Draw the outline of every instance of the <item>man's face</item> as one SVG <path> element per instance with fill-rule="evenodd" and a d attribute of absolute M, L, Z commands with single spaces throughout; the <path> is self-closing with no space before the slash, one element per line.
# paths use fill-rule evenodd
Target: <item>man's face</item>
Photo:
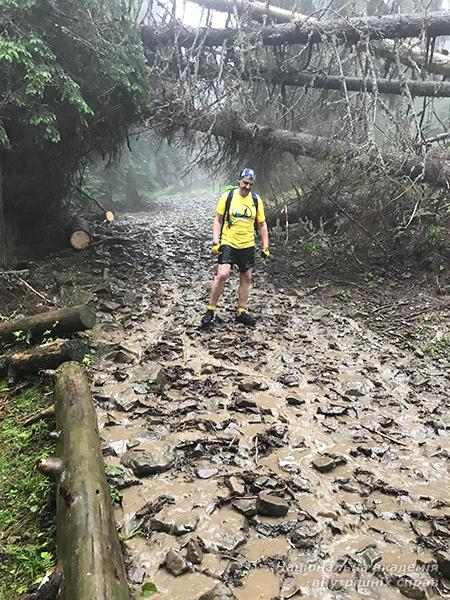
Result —
<path fill-rule="evenodd" d="M 254 180 L 249 178 L 243 178 L 239 180 L 239 190 L 242 196 L 246 196 L 251 190 L 254 184 Z"/>

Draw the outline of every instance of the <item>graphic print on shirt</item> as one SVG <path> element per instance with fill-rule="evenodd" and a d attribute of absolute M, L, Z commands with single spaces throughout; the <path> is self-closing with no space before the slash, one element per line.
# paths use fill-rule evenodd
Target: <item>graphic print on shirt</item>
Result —
<path fill-rule="evenodd" d="M 240 220 L 244 220 L 244 221 L 249 219 L 252 218 L 252 211 L 250 207 L 244 204 L 242 204 L 236 207 L 235 207 L 233 211 L 232 210 L 232 215 L 235 219 Z"/>

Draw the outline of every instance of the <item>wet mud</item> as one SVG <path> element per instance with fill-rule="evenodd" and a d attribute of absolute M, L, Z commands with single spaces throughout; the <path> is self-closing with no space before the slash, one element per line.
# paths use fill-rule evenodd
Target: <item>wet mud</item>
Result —
<path fill-rule="evenodd" d="M 95 245 L 85 266 L 68 276 L 64 257 L 60 259 L 59 293 L 91 299 L 100 318 L 91 342 L 95 349 L 92 385 L 108 477 L 115 503 L 115 515 L 123 543 L 129 583 L 138 589 L 146 582 L 154 582 L 160 599 L 287 599 L 301 597 L 324 599 L 355 599 L 438 598 L 450 593 L 449 442 L 449 373 L 445 366 L 389 341 L 366 322 L 351 318 L 345 311 L 319 304 L 302 281 L 291 276 L 283 282 L 283 263 L 292 276 L 289 248 L 281 246 L 271 267 L 258 260 L 249 308 L 259 319 L 254 330 L 234 322 L 238 276 L 234 272 L 218 308 L 219 319 L 209 331 L 199 331 L 200 318 L 206 306 L 215 262 L 209 255 L 211 222 L 214 206 L 177 198 L 160 202 L 152 211 L 125 217 L 108 240 Z"/>

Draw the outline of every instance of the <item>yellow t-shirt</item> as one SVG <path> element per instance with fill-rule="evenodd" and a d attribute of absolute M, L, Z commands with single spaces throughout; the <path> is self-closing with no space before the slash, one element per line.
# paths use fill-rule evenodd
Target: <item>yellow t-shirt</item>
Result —
<path fill-rule="evenodd" d="M 230 206 L 229 215 L 231 222 L 231 227 L 228 222 L 224 222 L 221 237 L 221 243 L 239 249 L 253 247 L 255 243 L 254 229 L 255 217 L 258 224 L 265 221 L 265 216 L 263 204 L 261 199 L 258 195 L 258 212 L 257 216 L 251 192 L 244 196 L 240 194 L 238 189 L 234 190 Z M 228 192 L 225 192 L 220 198 L 217 205 L 216 211 L 219 215 L 224 216 Z"/>

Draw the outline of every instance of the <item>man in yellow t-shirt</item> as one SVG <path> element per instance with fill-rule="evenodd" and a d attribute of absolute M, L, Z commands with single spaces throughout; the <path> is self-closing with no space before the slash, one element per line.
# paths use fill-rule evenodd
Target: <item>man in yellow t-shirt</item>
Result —
<path fill-rule="evenodd" d="M 238 179 L 239 187 L 231 192 L 226 191 L 219 199 L 213 224 L 213 245 L 211 250 L 213 254 L 218 254 L 218 268 L 211 290 L 210 303 L 201 323 L 203 328 L 208 328 L 215 319 L 216 306 L 230 273 L 232 265 L 237 265 L 240 272 L 240 281 L 238 293 L 238 305 L 236 313 L 236 321 L 248 326 L 254 326 L 256 322 L 255 318 L 246 311 L 246 306 L 249 296 L 254 265 L 255 231 L 255 221 L 258 227 L 262 242 L 262 254 L 266 259 L 270 256 L 268 231 L 262 199 L 251 191 L 255 181 L 255 175 L 252 169 L 246 168 L 241 171 Z M 227 211 L 227 200 L 229 193 L 231 197 L 231 202 Z"/>

